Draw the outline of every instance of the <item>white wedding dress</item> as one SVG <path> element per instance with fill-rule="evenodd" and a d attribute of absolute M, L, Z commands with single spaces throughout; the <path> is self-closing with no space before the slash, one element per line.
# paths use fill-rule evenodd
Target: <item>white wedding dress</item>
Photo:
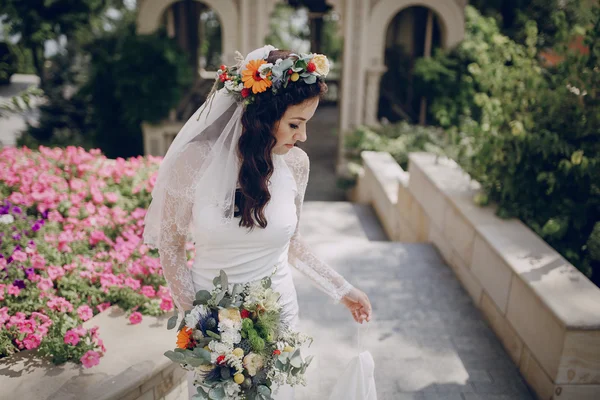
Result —
<path fill-rule="evenodd" d="M 269 190 L 271 198 L 264 211 L 268 224 L 265 230 L 257 227 L 251 231 L 238 225 L 236 217 L 231 224 L 223 224 L 218 209 L 197 209 L 187 201 L 173 198 L 167 199 L 166 208 L 180 215 L 183 210 L 192 224 L 191 230 L 196 250 L 196 255 L 191 270 L 186 266 L 185 237 L 175 228 L 162 232 L 163 242 L 159 249 L 165 277 L 179 311 L 191 309 L 196 290 L 204 289 L 211 290 L 213 278 L 219 275 L 221 269 L 227 273 L 230 283 L 242 283 L 259 279 L 276 271 L 272 279 L 274 289 L 281 294 L 282 321 L 294 328 L 298 321 L 298 304 L 290 267 L 294 266 L 309 277 L 313 283 L 338 302 L 353 288 L 345 279 L 313 254 L 300 236 L 298 223 L 309 174 L 309 158 L 303 150 L 294 147 L 285 155 L 273 155 L 274 171 L 269 181 Z M 178 182 L 185 184 L 184 176 L 193 176 L 194 169 L 199 167 L 210 150 L 210 145 L 205 142 L 197 142 L 188 147 L 177 162 Z M 294 400 L 294 390 L 287 386 L 279 389 L 274 398 L 278 400 Z M 189 373 L 190 397 L 197 392 L 193 387 L 193 375 Z"/>

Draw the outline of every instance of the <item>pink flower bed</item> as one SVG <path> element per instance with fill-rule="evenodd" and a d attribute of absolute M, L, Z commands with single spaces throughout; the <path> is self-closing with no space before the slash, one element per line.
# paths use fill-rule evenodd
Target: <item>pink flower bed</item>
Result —
<path fill-rule="evenodd" d="M 129 312 L 129 319 L 132 324 L 140 323 L 143 315 L 160 315 L 173 309 L 173 303 L 163 277 L 156 252 L 141 244 L 144 217 L 160 159 L 153 157 L 109 160 L 96 150 L 88 152 L 80 148 L 55 149 L 40 147 L 39 151 L 11 148 L 0 149 L 0 359 L 19 351 L 37 349 L 38 353 L 58 364 L 68 361 L 80 363 L 87 368 L 97 365 L 106 351 L 97 326 L 86 330 L 81 324 L 111 305 L 118 305 Z"/>

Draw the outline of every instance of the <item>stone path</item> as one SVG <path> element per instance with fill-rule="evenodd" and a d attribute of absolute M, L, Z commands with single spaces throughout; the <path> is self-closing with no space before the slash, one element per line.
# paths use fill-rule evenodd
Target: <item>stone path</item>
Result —
<path fill-rule="evenodd" d="M 365 348 L 372 352 L 376 365 L 375 374 L 379 400 L 431 400 L 435 399 L 460 400 L 524 400 L 533 398 L 517 369 L 460 284 L 432 246 L 427 244 L 408 244 L 369 240 L 383 239 L 384 235 L 375 219 L 366 224 L 357 217 L 357 211 L 365 217 L 371 212 L 369 208 L 341 202 L 307 202 L 303 213 L 301 230 L 315 252 L 353 283 L 369 294 L 374 310 L 374 319 L 367 330 L 361 329 L 361 336 Z M 357 353 L 358 326 L 343 305 L 336 305 L 299 273 L 294 271 L 300 305 L 301 330 L 312 335 L 316 339 L 309 352 L 318 356 L 310 371 L 309 386 L 298 390 L 297 400 L 327 399 L 329 389 L 336 380 L 350 358 Z"/>

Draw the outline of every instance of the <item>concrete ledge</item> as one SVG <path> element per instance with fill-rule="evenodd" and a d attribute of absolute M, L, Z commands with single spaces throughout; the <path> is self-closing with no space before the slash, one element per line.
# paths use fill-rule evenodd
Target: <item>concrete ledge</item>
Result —
<path fill-rule="evenodd" d="M 175 346 L 175 331 L 167 331 L 166 326 L 168 315 L 159 318 L 145 316 L 140 324 L 131 325 L 122 310 L 116 307 L 112 307 L 83 324 L 88 328 L 95 325 L 99 326 L 99 333 L 108 351 L 97 366 L 87 369 L 71 363 L 57 366 L 35 357 L 35 352 L 25 351 L 4 359 L 0 363 L 0 386 L 2 390 L 0 397 L 9 394 L 11 399 L 44 400 L 54 399 L 67 400 L 152 400 L 165 399 L 174 400 L 187 393 L 187 379 L 184 370 L 174 364 L 163 355 L 164 351 Z"/>
<path fill-rule="evenodd" d="M 392 240 L 433 242 L 452 269 L 501 341 L 525 378 L 541 399 L 600 399 L 600 289 L 519 220 L 504 220 L 497 217 L 493 207 L 478 208 L 471 200 L 480 187 L 453 161 L 425 153 L 410 154 L 409 172 L 392 173 L 388 154 L 365 152 L 363 158 L 365 173 L 358 179 L 357 196 L 361 201 L 373 203 L 385 227 L 393 227 Z M 395 186 L 398 195 L 389 194 Z"/>

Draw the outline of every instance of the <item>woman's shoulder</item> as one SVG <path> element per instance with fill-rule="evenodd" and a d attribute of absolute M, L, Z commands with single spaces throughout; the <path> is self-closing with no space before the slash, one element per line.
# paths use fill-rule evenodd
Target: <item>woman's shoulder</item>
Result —
<path fill-rule="evenodd" d="M 309 168 L 309 157 L 305 151 L 298 147 L 294 146 L 285 156 L 286 163 L 296 171 L 294 172 L 307 171 Z"/>

